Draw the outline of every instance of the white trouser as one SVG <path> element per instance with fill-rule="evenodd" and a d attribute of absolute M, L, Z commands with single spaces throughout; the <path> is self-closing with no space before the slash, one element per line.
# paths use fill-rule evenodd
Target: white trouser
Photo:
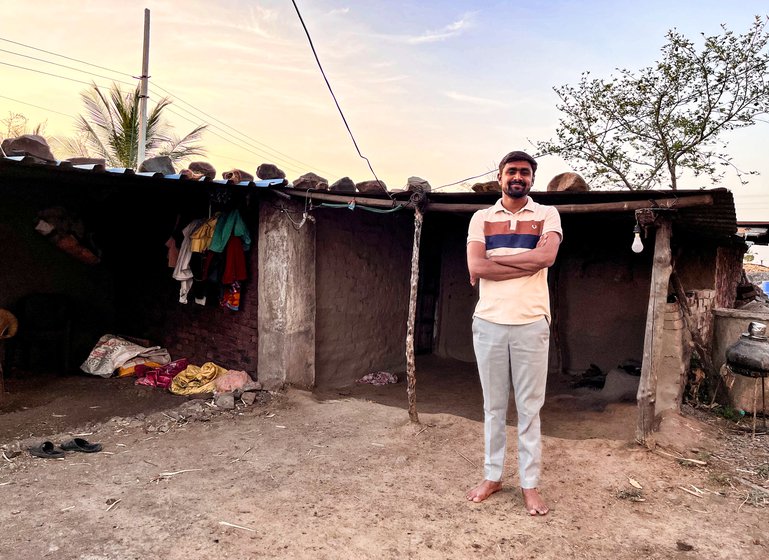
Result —
<path fill-rule="evenodd" d="M 485 463 L 484 474 L 486 480 L 497 481 L 502 479 L 506 445 L 506 420 L 511 384 L 513 389 L 518 417 L 518 449 L 520 481 L 521 488 L 534 488 L 538 485 L 541 465 L 540 410 L 544 402 L 547 376 L 549 341 L 549 325 L 544 318 L 533 323 L 521 325 L 500 325 L 474 317 L 473 322 L 473 340 L 484 400 Z"/>

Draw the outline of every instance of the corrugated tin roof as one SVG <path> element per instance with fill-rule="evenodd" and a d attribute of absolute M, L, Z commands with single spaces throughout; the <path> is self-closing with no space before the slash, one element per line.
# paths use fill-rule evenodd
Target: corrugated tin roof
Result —
<path fill-rule="evenodd" d="M 152 179 L 156 181 L 145 182 L 147 186 L 155 185 L 158 179 L 172 182 L 183 182 L 188 184 L 201 183 L 212 185 L 220 185 L 250 187 L 263 187 L 284 186 L 288 184 L 285 179 L 279 179 L 235 182 L 231 180 L 218 179 L 212 180 L 205 177 L 198 180 L 188 178 L 180 174 L 165 175 L 158 172 L 136 172 L 129 168 L 112 168 L 97 164 L 75 165 L 67 161 L 58 161 L 54 164 L 46 163 L 40 163 L 37 158 L 26 156 L 0 157 L 0 177 L 34 178 L 44 178 L 50 180 L 99 182 L 102 180 L 137 181 L 141 184 L 144 179 Z"/>

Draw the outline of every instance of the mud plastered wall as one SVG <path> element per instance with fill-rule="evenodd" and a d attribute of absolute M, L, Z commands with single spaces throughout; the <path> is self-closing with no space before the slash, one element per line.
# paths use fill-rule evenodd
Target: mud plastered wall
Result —
<path fill-rule="evenodd" d="M 413 232 L 413 213 L 406 211 L 389 214 L 376 214 L 360 210 L 327 209 L 316 211 L 316 385 L 323 387 L 338 387 L 348 385 L 369 372 L 383 370 L 405 372 L 405 342 Z"/>
<path fill-rule="evenodd" d="M 445 214 L 436 217 L 433 222 L 428 224 L 431 230 L 430 238 L 434 240 L 434 250 L 440 252 L 440 292 L 438 300 L 437 326 L 435 352 L 439 356 L 469 362 L 475 362 L 472 340 L 472 315 L 478 299 L 477 288 L 470 287 L 466 255 L 466 243 L 470 214 Z"/>
<path fill-rule="evenodd" d="M 644 252 L 637 254 L 631 251 L 633 222 L 631 218 L 604 216 L 599 220 L 585 216 L 570 215 L 562 216 L 564 238 L 556 264 L 548 273 L 552 300 L 557 296 L 558 306 L 553 306 L 554 324 L 560 334 L 563 371 L 576 373 L 584 371 L 593 363 L 605 372 L 628 359 L 642 360 L 654 244 L 653 239 L 644 239 Z M 551 365 L 554 361 L 556 349 L 551 347 Z"/>

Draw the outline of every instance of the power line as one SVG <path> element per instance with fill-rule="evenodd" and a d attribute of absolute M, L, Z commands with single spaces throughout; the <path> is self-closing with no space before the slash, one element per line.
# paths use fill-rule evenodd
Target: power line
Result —
<path fill-rule="evenodd" d="M 234 145 L 239 148 L 244 150 L 250 153 L 263 157 L 263 154 L 259 154 L 242 145 L 235 142 L 232 138 L 228 138 L 210 129 L 206 129 L 206 132 L 210 133 Z M 166 110 L 176 116 L 194 124 L 196 124 L 193 120 L 185 116 L 178 113 L 167 107 L 166 106 Z M 292 166 L 285 166 L 289 169 L 292 169 L 300 174 L 303 172 Z"/>
<path fill-rule="evenodd" d="M 216 128 L 229 135 L 234 138 L 228 140 L 239 147 L 243 148 L 242 144 L 236 144 L 236 142 L 243 142 L 256 150 L 262 149 L 257 144 L 274 153 L 265 153 L 248 150 L 262 158 L 279 161 L 292 168 L 298 170 L 299 174 L 304 173 L 296 164 L 320 171 L 326 174 L 336 176 L 336 174 L 322 170 L 316 167 L 291 157 L 249 137 L 243 133 L 185 101 L 176 96 L 166 89 L 156 85 L 157 88 L 173 97 L 173 98 L 191 107 L 196 111 L 208 117 L 212 120 L 222 123 L 229 130 L 203 120 L 209 127 Z M 176 106 L 181 110 L 197 118 L 201 117 L 182 106 Z M 237 133 L 246 140 L 235 138 L 230 130 Z M 274 154 L 280 154 L 286 156 L 283 158 Z"/>
<path fill-rule="evenodd" d="M 34 50 L 76 62 L 111 72 L 129 77 L 135 77 L 130 74 L 94 64 L 84 61 L 35 47 L 1 37 L 0 36 L 0 41 L 3 41 Z"/>
<path fill-rule="evenodd" d="M 295 0 L 291 0 L 308 40 L 310 46 L 318 66 L 335 104 L 349 134 L 359 156 L 366 161 L 371 172 L 382 189 L 389 198 L 394 201 L 394 199 L 378 178 L 368 158 L 363 155 L 360 150 L 353 134 L 341 108 L 323 68 L 320 61 L 309 32 L 305 24 Z"/>
<path fill-rule="evenodd" d="M 40 109 L 49 112 L 57 114 L 71 118 L 76 121 L 77 117 L 48 108 L 40 106 L 30 103 L 2 95 L 0 95 L 0 98 L 6 99 L 14 102 L 26 105 Z"/>
<path fill-rule="evenodd" d="M 269 152 L 255 154 L 268 159 L 276 159 L 288 166 L 292 166 L 291 161 L 310 169 L 315 169 L 325 174 L 335 176 L 336 174 L 298 160 L 248 136 L 213 116 L 200 109 L 157 84 L 154 84 L 157 88 L 179 101 L 187 105 L 198 112 L 230 129 L 245 139 L 246 143 L 253 142 Z M 134 86 L 134 84 L 58 63 L 5 49 L 0 49 L 0 51 L 78 72 L 80 72 L 126 85 Z M 0 40 L 62 58 L 118 74 L 133 77 L 129 74 L 50 51 L 0 37 Z M 33 69 L 7 64 L 14 67 L 57 77 L 80 83 L 86 83 L 75 79 L 48 73 Z M 232 143 L 231 139 L 219 136 L 225 140 Z M 197 116 L 180 106 L 180 109 Z M 231 133 L 220 128 L 226 135 Z M 304 172 L 299 168 L 294 167 L 300 173 Z M 205 123 L 210 127 L 216 126 L 209 123 Z M 255 145 L 251 144 L 253 148 L 260 149 Z M 278 156 L 283 156 L 289 160 L 284 159 Z"/>
<path fill-rule="evenodd" d="M 133 85 L 128 82 L 112 78 L 80 69 L 39 58 L 11 51 L 4 49 L 0 49 L 0 52 L 3 52 L 30 59 L 74 71 L 83 73 L 127 85 Z"/>
<path fill-rule="evenodd" d="M 80 80 L 75 79 L 60 75 L 33 69 L 0 61 L 0 64 L 11 67 L 24 70 L 54 77 L 66 80 L 91 86 L 93 82 L 87 82 Z"/>
<path fill-rule="evenodd" d="M 325 174 L 335 176 L 336 174 L 319 168 L 292 157 L 250 137 L 242 132 L 191 104 L 154 82 L 154 86 L 172 97 L 212 120 L 217 122 L 249 141 L 254 143 L 272 152 L 288 159 L 310 169 L 315 169 Z M 282 159 L 277 156 L 268 154 L 269 158 Z M 181 107 L 179 108 L 186 111 L 187 110 Z M 252 145 L 253 148 L 258 148 Z M 284 158 L 282 161 L 286 161 Z"/>
<path fill-rule="evenodd" d="M 38 73 L 57 78 L 84 84 L 90 86 L 95 85 L 91 82 L 86 82 L 72 78 L 38 70 L 33 69 L 2 62 L 0 64 L 20 69 Z M 63 115 L 71 118 L 77 121 L 77 117 L 47 108 L 35 105 L 5 96 L 0 96 L 6 99 L 16 102 L 35 107 L 39 109 Z M 246 148 L 236 142 L 231 138 L 226 137 L 209 130 L 207 131 L 240 148 L 260 156 L 264 158 L 264 154 L 260 154 Z M 187 118 L 169 109 L 169 112 L 189 121 Z M 291 165 L 290 168 L 301 174 L 302 170 Z M 271 156 L 267 158 L 272 159 Z"/>

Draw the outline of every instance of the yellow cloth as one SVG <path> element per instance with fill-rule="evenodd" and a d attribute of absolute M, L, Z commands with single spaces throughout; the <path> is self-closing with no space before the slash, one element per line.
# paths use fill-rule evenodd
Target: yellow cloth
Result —
<path fill-rule="evenodd" d="M 214 380 L 218 377 L 225 374 L 228 370 L 212 362 L 208 362 L 201 366 L 189 365 L 187 368 L 174 377 L 169 389 L 173 393 L 179 395 L 186 395 L 206 393 L 213 393 L 215 390 Z"/>
<path fill-rule="evenodd" d="M 135 375 L 135 366 L 141 364 L 136 364 L 126 367 L 120 367 L 118 370 L 118 377 L 124 377 L 131 376 Z M 163 364 L 160 364 L 156 362 L 148 361 L 142 363 L 142 365 L 152 368 L 162 367 Z"/>
<path fill-rule="evenodd" d="M 218 213 L 204 222 L 190 234 L 190 250 L 193 252 L 203 252 L 207 250 L 211 243 L 219 216 Z"/>

